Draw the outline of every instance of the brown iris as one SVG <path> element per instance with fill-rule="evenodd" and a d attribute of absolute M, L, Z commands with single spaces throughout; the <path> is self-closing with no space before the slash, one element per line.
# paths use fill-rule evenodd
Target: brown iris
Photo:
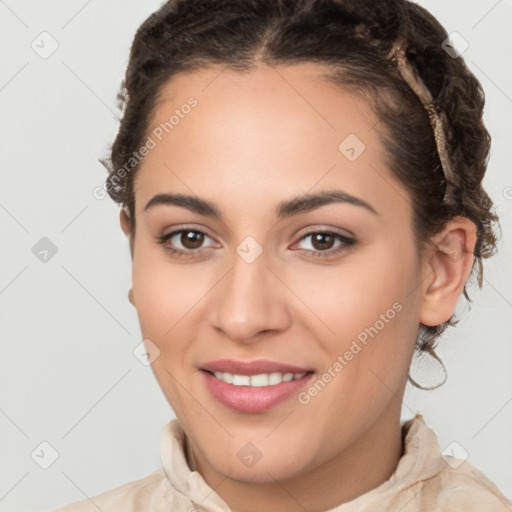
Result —
<path fill-rule="evenodd" d="M 180 242 L 188 249 L 195 249 L 201 247 L 204 241 L 204 233 L 197 232 L 193 231 L 183 231 L 180 238 Z"/>
<path fill-rule="evenodd" d="M 327 233 L 316 233 L 312 235 L 312 245 L 318 250 L 323 250 L 331 248 L 334 240 L 334 235 Z"/>

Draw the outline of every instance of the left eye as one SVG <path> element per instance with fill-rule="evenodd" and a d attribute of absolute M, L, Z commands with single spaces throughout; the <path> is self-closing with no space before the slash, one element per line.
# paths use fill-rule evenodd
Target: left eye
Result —
<path fill-rule="evenodd" d="M 321 253 L 333 254 L 346 249 L 355 243 L 354 239 L 345 236 L 337 233 L 326 231 L 315 231 L 317 232 L 312 232 L 305 235 L 300 239 L 298 243 L 307 239 L 311 239 L 309 244 L 310 248 L 304 250 L 307 252 L 313 252 L 317 255 L 324 256 Z M 339 245 L 333 249 L 336 240 L 339 240 Z"/>

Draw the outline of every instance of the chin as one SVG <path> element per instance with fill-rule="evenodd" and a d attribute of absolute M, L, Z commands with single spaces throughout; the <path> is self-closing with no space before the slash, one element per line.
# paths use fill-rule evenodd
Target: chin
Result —
<path fill-rule="evenodd" d="M 227 444 L 218 444 L 212 452 L 212 446 L 207 445 L 205 455 L 214 469 L 222 475 L 241 482 L 254 483 L 275 483 L 276 480 L 281 481 L 295 477 L 307 470 L 308 461 L 304 452 L 305 441 L 301 443 L 293 442 L 288 437 L 288 442 L 280 438 L 278 442 L 265 442 L 264 439 L 268 432 L 261 439 L 250 442 L 250 436 L 237 437 Z"/>
<path fill-rule="evenodd" d="M 244 467 L 238 460 L 230 464 L 221 464 L 215 466 L 217 471 L 224 476 L 229 476 L 230 479 L 246 483 L 273 484 L 277 481 L 284 481 L 297 476 L 303 472 L 302 468 L 295 466 L 291 468 L 288 461 L 285 466 L 269 460 L 264 462 L 262 457 L 253 467 Z M 282 461 L 286 460 L 283 456 Z"/>

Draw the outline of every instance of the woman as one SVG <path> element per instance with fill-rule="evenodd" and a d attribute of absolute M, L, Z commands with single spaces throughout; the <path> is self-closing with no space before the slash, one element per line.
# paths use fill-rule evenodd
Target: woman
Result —
<path fill-rule="evenodd" d="M 400 425 L 401 402 L 408 377 L 414 351 L 434 357 L 437 338 L 452 322 L 456 303 L 472 274 L 482 279 L 482 259 L 494 254 L 496 243 L 492 203 L 482 186 L 491 139 L 482 121 L 484 98 L 481 86 L 448 42 L 448 34 L 428 11 L 409 1 L 217 0 L 172 0 L 144 21 L 134 39 L 122 92 L 123 117 L 107 166 L 106 191 L 122 206 L 119 224 L 129 239 L 133 265 L 133 281 L 129 296 L 137 311 L 149 363 L 176 416 L 162 431 L 162 469 L 146 477 L 58 510 L 63 512 L 92 510 L 113 511 L 327 511 L 512 510 L 508 500 L 486 476 L 467 461 L 441 455 L 436 437 L 420 414 Z"/>

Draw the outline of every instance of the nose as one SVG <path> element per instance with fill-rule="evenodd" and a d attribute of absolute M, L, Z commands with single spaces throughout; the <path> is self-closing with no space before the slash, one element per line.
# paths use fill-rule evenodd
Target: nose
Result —
<path fill-rule="evenodd" d="M 250 343 L 256 341 L 262 333 L 283 331 L 289 326 L 290 317 L 286 301 L 288 297 L 286 288 L 271 269 L 264 252 L 255 260 L 249 263 L 235 252 L 232 268 L 222 280 L 214 289 L 215 293 L 211 297 L 210 323 L 215 328 L 234 341 L 242 343 Z"/>

